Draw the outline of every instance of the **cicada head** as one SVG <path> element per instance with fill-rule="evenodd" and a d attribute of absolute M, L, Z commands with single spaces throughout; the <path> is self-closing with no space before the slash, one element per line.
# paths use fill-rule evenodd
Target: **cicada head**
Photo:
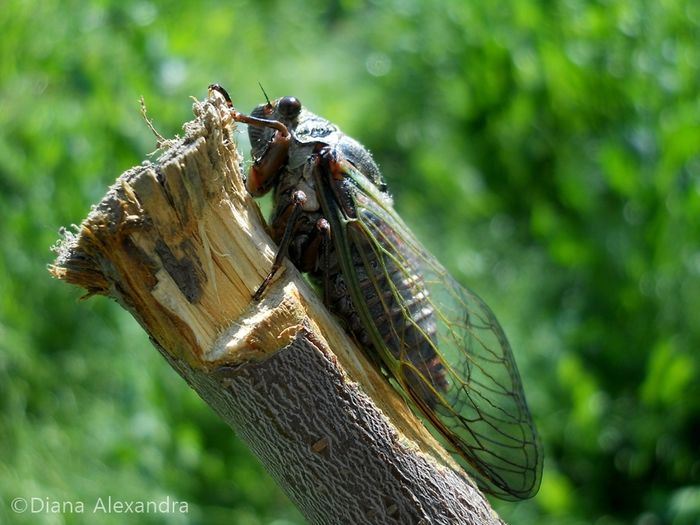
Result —
<path fill-rule="evenodd" d="M 251 117 L 262 119 L 269 121 L 278 121 L 285 125 L 287 129 L 291 132 L 295 127 L 302 108 L 300 101 L 293 96 L 284 97 L 258 105 L 251 113 Z M 274 136 L 278 131 L 274 127 L 256 126 L 248 126 L 248 132 L 254 158 L 261 158 L 265 153 Z"/>

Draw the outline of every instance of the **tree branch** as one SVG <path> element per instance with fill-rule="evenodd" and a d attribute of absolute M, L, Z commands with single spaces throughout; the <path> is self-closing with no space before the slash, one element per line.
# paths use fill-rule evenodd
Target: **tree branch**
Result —
<path fill-rule="evenodd" d="M 220 99 L 194 103 L 195 120 L 185 124 L 185 138 L 168 142 L 169 149 L 154 163 L 147 162 L 122 174 L 74 234 L 65 230 L 51 274 L 87 290 L 87 296 L 98 294 L 112 297 L 138 320 L 162 355 L 250 447 L 287 494 L 311 523 L 502 523 L 483 496 L 410 411 L 404 402 L 329 314 L 295 268 L 288 263 L 259 303 L 250 298 L 270 267 L 275 249 L 267 234 L 258 207 L 244 189 L 239 169 L 240 161 Z"/>

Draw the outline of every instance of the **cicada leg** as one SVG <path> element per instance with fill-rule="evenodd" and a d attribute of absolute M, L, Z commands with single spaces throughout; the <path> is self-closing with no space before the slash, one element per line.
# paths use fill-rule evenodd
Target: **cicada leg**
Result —
<path fill-rule="evenodd" d="M 281 121 L 260 118 L 243 114 L 235 109 L 229 94 L 223 87 L 217 84 L 210 84 L 209 92 L 217 92 L 223 97 L 230 112 L 230 118 L 234 121 L 257 127 L 271 128 L 276 130 L 262 155 L 254 160 L 253 164 L 250 168 L 246 181 L 246 188 L 252 196 L 259 197 L 267 193 L 273 184 L 282 166 L 287 162 L 291 140 L 291 135 L 287 127 Z"/>
<path fill-rule="evenodd" d="M 323 274 L 324 303 L 327 307 L 330 303 L 330 258 L 331 236 L 331 230 L 329 222 L 324 218 L 320 218 L 316 226 L 321 233 L 321 238 Z"/>
<path fill-rule="evenodd" d="M 284 259 L 287 255 L 290 243 L 294 236 L 296 224 L 303 211 L 303 206 L 307 199 L 306 194 L 302 191 L 295 191 L 292 195 L 291 211 L 286 219 L 286 226 L 270 271 L 253 296 L 253 300 L 259 300 L 272 279 L 283 263 Z"/>
<path fill-rule="evenodd" d="M 330 291 L 330 263 L 331 231 L 330 224 L 324 217 L 320 217 L 315 223 L 314 234 L 304 251 L 300 264 L 301 271 L 315 271 L 319 266 L 318 262 L 320 257 L 320 268 L 322 272 L 324 300 L 324 303 L 327 307 L 330 303 L 329 289 Z"/>

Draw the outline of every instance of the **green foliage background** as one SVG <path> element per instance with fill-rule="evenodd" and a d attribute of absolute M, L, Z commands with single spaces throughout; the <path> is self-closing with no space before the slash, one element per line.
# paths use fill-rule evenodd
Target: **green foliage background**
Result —
<path fill-rule="evenodd" d="M 249 109 L 262 100 L 258 80 L 272 97 L 292 94 L 372 149 L 394 192 L 399 211 L 458 278 L 481 294 L 498 314 L 511 339 L 546 451 L 544 479 L 538 497 L 524 503 L 496 503 L 509 523 L 683 524 L 700 523 L 700 357 L 700 3 L 695 0 L 537 0 L 478 2 L 407 0 L 364 2 L 352 0 L 195 2 L 4 0 L 0 14 L 0 523 L 187 523 L 288 524 L 304 522 L 240 442 L 164 363 L 130 316 L 102 297 L 79 303 L 80 291 L 51 280 L 46 271 L 59 226 L 79 222 L 119 173 L 144 159 L 155 143 L 141 119 L 137 99 L 142 94 L 161 133 L 172 136 L 191 115 L 189 96 L 205 97 L 207 84 L 217 81 L 229 88 L 239 109 Z M 8 503 L 17 496 L 66 501 L 173 499 L 190 503 L 188 515 L 14 514 Z"/>

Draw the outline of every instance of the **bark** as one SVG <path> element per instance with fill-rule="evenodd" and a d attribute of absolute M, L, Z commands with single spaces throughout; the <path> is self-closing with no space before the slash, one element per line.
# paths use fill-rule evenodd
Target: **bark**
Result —
<path fill-rule="evenodd" d="M 259 303 L 250 299 L 269 269 L 275 252 L 256 204 L 245 191 L 240 172 L 241 159 L 235 147 L 231 124 L 218 98 L 193 104 L 195 119 L 185 125 L 185 138 L 164 142 L 167 151 L 154 163 L 147 162 L 122 174 L 74 234 L 65 230 L 51 274 L 87 290 L 87 295 L 107 295 L 131 312 L 149 335 L 155 347 L 201 397 L 237 432 L 311 523 L 502 523 L 481 493 L 407 408 L 406 404 L 325 309 L 296 269 L 287 263 Z"/>

